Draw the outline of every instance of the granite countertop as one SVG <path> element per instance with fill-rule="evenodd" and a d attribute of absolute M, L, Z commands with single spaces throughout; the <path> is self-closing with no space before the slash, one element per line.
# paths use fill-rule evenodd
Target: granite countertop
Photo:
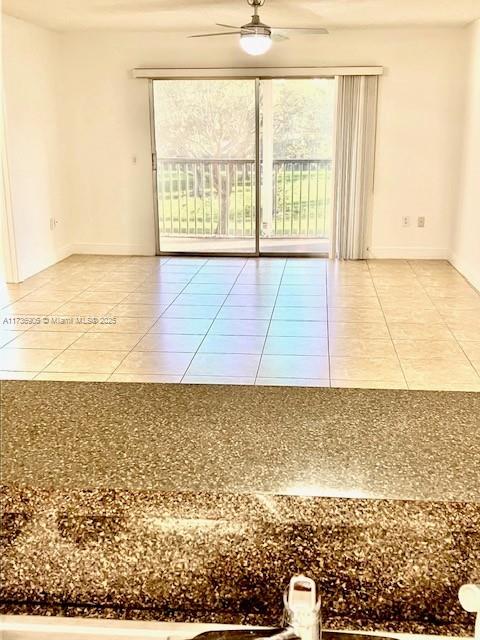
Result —
<path fill-rule="evenodd" d="M 101 383 L 10 381 L 0 383 L 2 440 L 0 505 L 3 513 L 0 540 L 0 613 L 14 613 L 276 625 L 280 622 L 283 591 L 292 575 L 302 572 L 316 579 L 323 599 L 322 614 L 326 628 L 417 632 L 453 635 L 472 634 L 474 617 L 461 610 L 456 592 L 463 582 L 480 582 L 480 394 L 454 392 Z"/>
<path fill-rule="evenodd" d="M 280 625 L 283 592 L 292 574 L 305 573 L 315 580 L 322 597 L 322 616 L 325 629 L 384 630 L 452 635 L 472 634 L 474 617 L 461 609 L 456 593 L 463 582 L 480 581 L 480 506 L 475 504 L 389 500 L 350 500 L 330 498 L 191 492 L 156 493 L 125 490 L 45 490 L 9 487 L 0 496 L 3 513 L 0 613 L 52 614 L 241 624 Z"/>
<path fill-rule="evenodd" d="M 135 490 L 281 494 L 436 501 L 480 502 L 480 394 L 453 392 L 200 385 L 10 381 L 1 383 L 2 460 L 1 469 L 3 483 L 66 489 L 110 488 Z"/>

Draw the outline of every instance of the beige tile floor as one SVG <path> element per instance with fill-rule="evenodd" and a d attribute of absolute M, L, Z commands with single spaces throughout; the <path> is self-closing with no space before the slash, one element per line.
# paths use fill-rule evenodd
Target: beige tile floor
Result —
<path fill-rule="evenodd" d="M 0 378 L 70 380 L 253 384 L 461 390 L 480 391 L 480 295 L 447 262 L 397 260 L 345 262 L 299 258 L 205 258 L 98 256 L 72 256 L 20 284 L 0 287 Z"/>

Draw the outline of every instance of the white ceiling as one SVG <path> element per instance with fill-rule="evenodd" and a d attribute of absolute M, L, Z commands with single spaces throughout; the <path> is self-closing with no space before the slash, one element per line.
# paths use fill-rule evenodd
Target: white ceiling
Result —
<path fill-rule="evenodd" d="M 218 21 L 239 25 L 248 21 L 251 11 L 245 0 L 3 0 L 3 12 L 56 30 L 101 29 L 190 31 L 215 31 L 214 23 Z M 267 0 L 260 13 L 262 20 L 273 26 L 323 26 L 339 28 L 377 26 L 446 25 L 464 25 L 480 17 L 480 0 Z"/>

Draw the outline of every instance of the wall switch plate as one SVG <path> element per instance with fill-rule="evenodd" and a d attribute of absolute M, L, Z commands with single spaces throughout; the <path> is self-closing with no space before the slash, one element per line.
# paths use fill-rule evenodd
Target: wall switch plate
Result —
<path fill-rule="evenodd" d="M 403 216 L 402 219 L 402 227 L 408 227 L 410 224 L 410 217 L 408 216 Z"/>
<path fill-rule="evenodd" d="M 421 228 L 425 227 L 425 217 L 423 216 L 419 216 L 418 219 L 417 225 L 420 229 Z"/>

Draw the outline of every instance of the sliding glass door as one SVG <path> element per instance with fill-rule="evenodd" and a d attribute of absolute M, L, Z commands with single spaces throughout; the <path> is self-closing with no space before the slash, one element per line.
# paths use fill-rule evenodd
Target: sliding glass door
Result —
<path fill-rule="evenodd" d="M 158 230 L 158 248 L 160 253 L 188 253 L 257 255 L 264 254 L 323 254 L 328 252 L 328 242 L 332 161 L 334 99 L 334 79 L 185 79 L 179 80 L 154 80 L 152 94 L 152 124 Z"/>
<path fill-rule="evenodd" d="M 256 253 L 256 79 L 238 80 L 194 80 L 157 80 L 153 82 L 154 132 L 156 159 L 156 182 L 158 206 L 159 246 L 161 253 Z"/>
<path fill-rule="evenodd" d="M 280 254 L 317 254 L 328 253 L 332 174 L 335 80 L 322 78 L 306 79 L 274 79 L 261 81 L 261 108 L 262 186 L 260 240 L 260 252 Z"/>

